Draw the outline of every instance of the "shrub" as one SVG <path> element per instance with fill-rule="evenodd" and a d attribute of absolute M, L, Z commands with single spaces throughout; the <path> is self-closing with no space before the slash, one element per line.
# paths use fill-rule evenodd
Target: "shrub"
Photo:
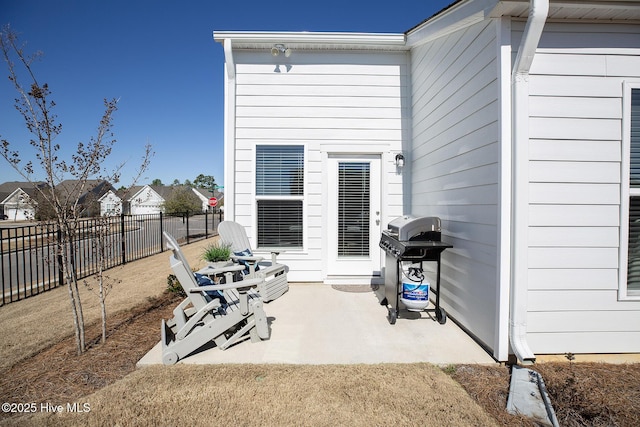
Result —
<path fill-rule="evenodd" d="M 167 291 L 175 294 L 181 297 L 186 297 L 186 294 L 177 278 L 174 274 L 169 274 L 167 278 Z"/>
<path fill-rule="evenodd" d="M 231 253 L 230 245 L 216 242 L 206 247 L 202 257 L 205 261 L 212 262 L 226 261 L 230 259 Z"/>

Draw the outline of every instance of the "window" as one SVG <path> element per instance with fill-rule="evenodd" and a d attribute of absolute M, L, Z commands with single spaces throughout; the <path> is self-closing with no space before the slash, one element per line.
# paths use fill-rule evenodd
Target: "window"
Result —
<path fill-rule="evenodd" d="M 625 92 L 625 129 L 624 134 L 626 150 L 628 154 L 629 170 L 628 183 L 623 183 L 623 187 L 628 184 L 628 193 L 622 196 L 627 198 L 628 218 L 626 234 L 627 242 L 627 262 L 626 289 L 622 290 L 622 296 L 640 296 L 640 84 L 631 84 Z"/>
<path fill-rule="evenodd" d="M 256 190 L 257 212 L 257 248 L 303 248 L 303 208 L 304 186 L 304 147 L 300 145 L 257 145 L 256 150 Z"/>
<path fill-rule="evenodd" d="M 370 181 L 370 163 L 361 163 L 339 162 L 338 167 L 338 257 L 369 257 L 369 249 Z"/>

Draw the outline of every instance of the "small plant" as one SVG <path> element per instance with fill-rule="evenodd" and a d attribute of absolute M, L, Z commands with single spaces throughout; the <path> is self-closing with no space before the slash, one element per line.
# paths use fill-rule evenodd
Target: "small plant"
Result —
<path fill-rule="evenodd" d="M 216 242 L 206 247 L 202 257 L 205 261 L 210 262 L 214 262 L 227 261 L 230 259 L 231 253 L 230 245 Z"/>
<path fill-rule="evenodd" d="M 452 364 L 450 364 L 443 368 L 442 368 L 444 373 L 448 374 L 446 375 L 451 375 L 455 374 L 457 370 L 456 365 Z"/>
<path fill-rule="evenodd" d="M 177 278 L 174 274 L 169 274 L 167 278 L 167 291 L 175 294 L 181 297 L 186 297 L 186 294 Z"/>

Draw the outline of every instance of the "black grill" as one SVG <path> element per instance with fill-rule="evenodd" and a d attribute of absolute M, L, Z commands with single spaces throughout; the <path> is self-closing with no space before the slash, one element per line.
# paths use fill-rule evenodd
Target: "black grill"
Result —
<path fill-rule="evenodd" d="M 441 252 L 453 246 L 441 241 L 441 222 L 439 217 L 417 217 L 406 215 L 389 222 L 387 230 L 383 231 L 379 245 L 385 252 L 385 298 L 381 305 L 388 305 L 388 317 L 389 323 L 394 324 L 400 312 L 398 302 L 401 291 L 401 271 L 403 262 L 419 263 L 421 268 L 424 261 L 432 261 L 437 263 L 437 277 L 435 293 L 436 297 L 435 308 L 436 319 L 443 325 L 446 321 L 446 313 L 440 306 L 440 272 Z"/>

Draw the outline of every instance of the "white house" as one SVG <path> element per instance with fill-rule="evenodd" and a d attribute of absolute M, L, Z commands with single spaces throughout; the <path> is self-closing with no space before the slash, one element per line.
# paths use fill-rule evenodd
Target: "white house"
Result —
<path fill-rule="evenodd" d="M 122 199 L 115 193 L 111 190 L 107 192 L 99 198 L 100 208 L 100 216 L 109 216 L 118 215 L 123 212 L 122 207 Z"/>
<path fill-rule="evenodd" d="M 4 215 L 6 215 L 7 219 L 15 221 L 32 220 L 35 218 L 35 210 L 37 206 L 37 202 L 33 198 L 35 191 L 28 192 L 25 190 L 34 190 L 34 188 L 17 188 L 0 202 L 0 204 L 4 206 Z"/>
<path fill-rule="evenodd" d="M 0 184 L 0 217 L 12 220 L 33 220 L 35 216 L 35 212 L 37 205 L 35 198 L 36 194 L 36 186 L 43 184 L 41 183 L 21 182 L 13 181 L 11 182 L 5 182 Z"/>
<path fill-rule="evenodd" d="M 378 244 L 381 228 L 403 213 L 441 217 L 444 240 L 454 246 L 443 253 L 441 302 L 448 314 L 502 362 L 512 354 L 522 361 L 534 360 L 537 354 L 640 352 L 640 242 L 640 183 L 640 112 L 640 1 L 522 1 L 460 0 L 403 34 L 215 32 L 213 38 L 223 44 L 225 55 L 225 218 L 243 223 L 256 250 L 282 249 L 279 259 L 290 266 L 290 280 L 358 283 L 379 281 L 382 259 Z M 404 155 L 405 167 L 395 166 L 396 154 Z"/>
<path fill-rule="evenodd" d="M 131 215 L 156 214 L 163 211 L 163 207 L 165 199 L 161 194 L 149 185 L 145 185 L 141 187 L 136 187 L 131 190 L 131 195 L 127 200 L 129 206 L 127 212 Z"/>

